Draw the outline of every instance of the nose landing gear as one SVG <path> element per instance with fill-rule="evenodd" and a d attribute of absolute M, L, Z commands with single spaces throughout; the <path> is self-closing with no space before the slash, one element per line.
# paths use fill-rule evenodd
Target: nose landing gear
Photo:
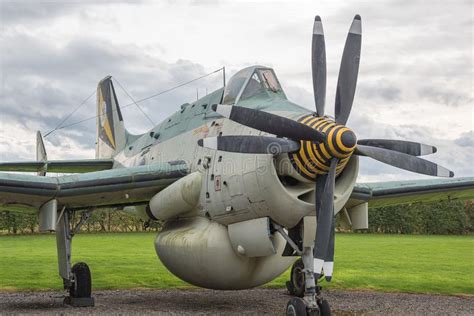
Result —
<path fill-rule="evenodd" d="M 290 280 L 286 282 L 286 285 L 288 290 L 291 295 L 299 297 L 304 297 L 305 287 L 304 265 L 301 258 L 296 261 L 293 264 L 291 269 Z"/>
<path fill-rule="evenodd" d="M 302 256 L 292 265 L 290 280 L 286 284 L 289 293 L 295 297 L 291 298 L 286 307 L 286 315 L 297 316 L 317 315 L 324 316 L 331 316 L 331 311 L 328 302 L 322 298 L 321 287 L 317 285 L 314 271 L 313 242 L 304 242 L 302 234 L 301 224 L 308 220 L 308 224 L 311 219 L 307 217 L 295 228 L 289 230 L 289 235 L 279 224 L 272 223 L 275 230 L 279 232 L 283 238 L 287 241 L 287 247 L 282 255 L 287 256 Z M 314 221 L 313 225 L 303 226 L 310 228 L 316 226 Z M 314 236 L 314 232 L 310 232 L 308 235 Z"/>
<path fill-rule="evenodd" d="M 312 255 L 311 256 L 311 261 L 307 260 L 310 268 L 305 268 L 304 260 L 300 258 L 293 265 L 291 271 L 290 280 L 286 283 L 289 293 L 295 297 L 291 298 L 288 302 L 286 308 L 286 315 L 297 316 L 317 315 L 324 316 L 331 316 L 330 304 L 326 300 L 322 298 L 321 287 L 317 285 L 314 277 L 313 268 Z M 308 251 L 305 250 L 302 255 L 303 259 Z M 312 250 L 308 252 L 312 254 Z"/>

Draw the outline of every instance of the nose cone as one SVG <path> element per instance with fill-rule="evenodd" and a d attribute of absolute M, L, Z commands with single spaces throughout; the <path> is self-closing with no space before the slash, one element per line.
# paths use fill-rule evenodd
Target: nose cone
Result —
<path fill-rule="evenodd" d="M 339 126 L 334 127 L 334 130 L 329 132 L 328 137 L 328 147 L 330 154 L 334 157 L 341 158 L 339 159 L 345 158 L 350 156 L 355 148 L 357 140 L 355 135 L 353 131 L 348 128 L 344 126 Z"/>
<path fill-rule="evenodd" d="M 354 132 L 349 129 L 345 129 L 347 130 L 344 130 L 340 138 L 343 145 L 345 147 L 352 150 L 355 147 L 356 143 L 357 140 L 355 135 Z"/>

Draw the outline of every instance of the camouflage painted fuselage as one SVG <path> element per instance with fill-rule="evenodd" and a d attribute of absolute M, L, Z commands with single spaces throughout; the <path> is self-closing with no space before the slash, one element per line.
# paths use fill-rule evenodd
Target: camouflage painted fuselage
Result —
<path fill-rule="evenodd" d="M 117 168 L 184 160 L 191 174 L 197 172 L 202 176 L 198 204 L 190 211 L 166 220 L 163 231 L 158 235 L 155 244 L 159 257 L 171 272 L 188 282 L 203 287 L 219 289 L 239 289 L 257 286 L 269 281 L 284 271 L 293 261 L 295 257 L 283 257 L 282 253 L 286 242 L 278 233 L 271 236 L 275 249 L 272 255 L 249 257 L 238 253 L 232 245 L 227 229 L 228 225 L 260 218 L 268 218 L 285 227 L 294 227 L 304 216 L 314 216 L 314 177 L 317 173 L 314 168 L 319 166 L 305 164 L 313 176 L 308 176 L 301 163 L 302 159 L 300 153 L 282 154 L 278 156 L 231 153 L 208 149 L 197 145 L 199 139 L 221 135 L 264 135 L 264 133 L 230 121 L 211 110 L 211 105 L 225 101 L 224 89 L 220 89 L 190 104 L 183 104 L 179 110 L 153 129 L 131 142 L 114 157 Z M 269 112 L 296 120 L 313 117 L 310 111 L 287 100 L 283 91 L 262 91 L 258 94 L 238 102 L 238 106 L 249 107 Z M 345 166 L 349 171 L 339 175 L 335 193 L 335 207 L 338 212 L 348 199 L 356 178 L 358 167 L 357 159 L 350 159 L 342 160 L 340 173 Z M 146 217 L 145 207 L 137 207 L 132 211 Z M 217 270 L 214 264 L 217 256 L 221 264 Z M 328 119 L 329 123 L 321 125 L 335 127 Z"/>

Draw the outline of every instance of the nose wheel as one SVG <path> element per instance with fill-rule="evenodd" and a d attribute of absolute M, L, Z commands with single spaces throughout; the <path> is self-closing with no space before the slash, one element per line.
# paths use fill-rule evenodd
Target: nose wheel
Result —
<path fill-rule="evenodd" d="M 306 305 L 303 299 L 302 299 L 298 297 L 294 297 L 287 303 L 286 310 L 286 315 L 289 316 L 299 316 L 304 315 L 304 316 L 308 315 Z M 315 313 L 316 316 L 320 313 Z"/>
<path fill-rule="evenodd" d="M 317 308 L 312 308 L 308 306 L 309 304 L 304 298 L 294 297 L 288 301 L 286 308 L 286 315 L 289 316 L 331 316 L 331 310 L 329 304 L 326 300 L 317 300 Z"/>
<path fill-rule="evenodd" d="M 286 285 L 288 290 L 291 295 L 298 297 L 303 297 L 305 292 L 305 284 L 304 265 L 301 258 L 300 258 L 292 265 L 290 277 L 290 281 L 287 281 Z"/>
<path fill-rule="evenodd" d="M 324 299 L 322 298 L 321 287 L 316 284 L 313 271 L 312 262 L 312 255 L 310 260 L 306 260 L 310 255 L 311 251 L 306 251 L 302 253 L 302 258 L 298 259 L 293 265 L 291 271 L 290 280 L 286 284 L 290 294 L 294 296 L 288 302 L 286 308 L 286 315 L 293 316 L 307 316 L 311 315 L 328 316 L 332 315 L 329 303 Z M 305 265 L 304 262 L 307 262 L 308 268 L 305 269 Z"/>

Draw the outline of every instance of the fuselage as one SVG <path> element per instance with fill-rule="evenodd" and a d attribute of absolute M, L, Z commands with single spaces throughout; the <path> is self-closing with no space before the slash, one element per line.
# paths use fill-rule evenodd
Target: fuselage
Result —
<path fill-rule="evenodd" d="M 312 112 L 287 100 L 283 90 L 260 91 L 246 98 L 241 97 L 248 80 L 242 84 L 239 93 L 236 88 L 231 97 L 233 81 L 229 82 L 230 88 L 220 89 L 192 103 L 183 104 L 179 110 L 154 128 L 131 142 L 114 157 L 116 163 L 114 167 L 119 168 L 175 161 L 185 161 L 191 175 L 199 175 L 192 181 L 200 181 L 198 204 L 188 211 L 171 216 L 168 208 L 162 232 L 156 237 L 155 246 L 158 255 L 167 268 L 180 278 L 197 286 L 218 289 L 240 289 L 254 287 L 270 281 L 288 268 L 295 258 L 282 256 L 286 242 L 280 235 L 269 231 L 267 237 L 254 241 L 252 247 L 269 240 L 273 251 L 269 252 L 258 250 L 249 256 L 242 248 L 236 248 L 236 237 L 228 232 L 229 226 L 265 219 L 288 228 L 295 226 L 306 216 L 315 216 L 315 197 L 314 178 L 309 176 L 295 164 L 295 154 L 291 153 L 274 156 L 266 154 L 246 154 L 218 151 L 198 146 L 198 140 L 208 137 L 223 135 L 265 135 L 265 133 L 236 123 L 213 111 L 211 105 L 226 102 L 269 112 L 295 120 L 303 120 L 313 123 Z M 358 173 L 358 160 L 347 155 L 342 161 L 335 190 L 335 212 L 339 211 L 348 200 Z M 183 193 L 167 192 L 162 199 L 179 196 Z M 308 172 L 325 172 L 315 165 L 309 167 Z M 337 127 L 330 119 L 320 125 Z M 146 216 L 143 206 L 141 214 Z M 163 204 L 174 204 L 168 201 Z"/>
<path fill-rule="evenodd" d="M 314 211 L 314 179 L 319 174 L 323 174 L 326 170 L 323 159 L 319 161 L 310 158 L 324 157 L 337 151 L 319 146 L 309 149 L 308 142 L 301 142 L 301 151 L 296 153 L 282 154 L 278 156 L 233 153 L 216 151 L 198 146 L 198 140 L 208 137 L 223 135 L 265 135 L 265 133 L 236 123 L 223 117 L 211 109 L 211 105 L 224 102 L 230 98 L 230 102 L 237 101 L 229 96 L 233 83 L 231 78 L 230 89 L 220 89 L 192 103 L 184 103 L 179 110 L 164 120 L 158 125 L 129 144 L 114 157 L 117 168 L 175 161 L 185 161 L 191 173 L 197 171 L 203 174 L 204 180 L 200 204 L 194 215 L 210 218 L 226 225 L 236 222 L 262 216 L 270 216 L 284 226 L 289 227 L 296 225 L 303 216 Z M 323 132 L 332 127 L 334 131 L 343 130 L 330 120 L 313 119 L 313 113 L 307 109 L 289 101 L 282 90 L 276 91 L 269 90 L 260 92 L 242 99 L 242 91 L 233 93 L 241 96 L 238 105 L 265 111 L 309 124 L 318 125 Z M 338 180 L 341 190 L 336 189 L 336 213 L 348 199 L 349 185 L 355 183 L 356 172 L 348 172 L 345 176 L 341 175 Z M 341 157 L 338 170 L 339 175 L 351 159 L 350 152 Z M 352 169 L 357 169 L 357 159 L 352 159 Z M 306 168 L 301 167 L 304 158 Z M 245 81 L 240 89 L 245 90 Z M 347 179 L 348 185 L 341 185 Z"/>

